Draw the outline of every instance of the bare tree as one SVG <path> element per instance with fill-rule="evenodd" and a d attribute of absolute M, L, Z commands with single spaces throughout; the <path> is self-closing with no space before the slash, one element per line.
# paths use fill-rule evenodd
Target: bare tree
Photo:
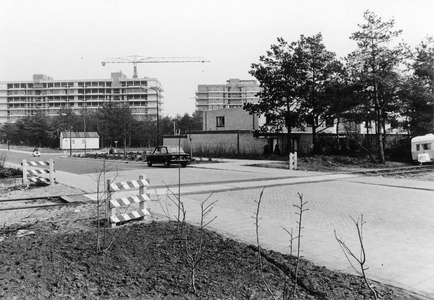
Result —
<path fill-rule="evenodd" d="M 357 230 L 358 238 L 360 245 L 360 254 L 356 255 L 346 244 L 342 238 L 338 238 L 337 235 L 336 230 L 334 231 L 335 237 L 347 259 L 351 266 L 355 271 L 356 273 L 360 275 L 367 286 L 370 290 L 374 298 L 377 299 L 378 293 L 373 287 L 373 286 L 369 284 L 365 271 L 368 269 L 365 265 L 366 261 L 366 254 L 364 245 L 363 240 L 363 225 L 366 223 L 363 218 L 363 213 L 361 217 L 356 220 L 351 217 Z M 360 270 L 353 264 L 352 259 L 358 264 Z"/>

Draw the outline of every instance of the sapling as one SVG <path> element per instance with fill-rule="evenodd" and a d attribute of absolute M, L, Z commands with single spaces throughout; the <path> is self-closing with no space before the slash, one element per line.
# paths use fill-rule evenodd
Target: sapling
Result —
<path fill-rule="evenodd" d="M 216 215 L 210 220 L 206 220 L 212 211 L 214 205 L 217 201 L 208 204 L 207 202 L 213 194 L 210 194 L 200 205 L 201 209 L 199 229 L 199 236 L 195 239 L 191 239 L 187 230 L 186 216 L 187 212 L 183 202 L 172 193 L 176 200 L 170 198 L 173 203 L 178 207 L 178 216 L 175 216 L 178 227 L 179 240 L 181 244 L 183 263 L 189 272 L 191 285 L 194 294 L 197 294 L 196 280 L 196 276 L 199 265 L 203 258 L 205 228 L 216 219 Z"/>
<path fill-rule="evenodd" d="M 256 204 L 257 202 L 256 211 L 254 214 L 256 234 L 256 241 L 258 253 L 258 261 L 261 278 L 262 281 L 266 288 L 268 292 L 274 300 L 278 300 L 277 299 L 266 280 L 263 271 L 263 266 L 259 236 L 259 222 L 261 218 L 259 216 L 261 203 L 265 187 L 264 187 L 261 192 L 258 200 L 254 200 Z"/>
<path fill-rule="evenodd" d="M 101 205 L 103 208 L 104 220 L 108 220 L 108 215 L 106 202 L 108 198 L 107 191 L 106 183 L 107 181 L 106 177 L 107 173 L 112 171 L 110 164 L 106 166 L 106 159 L 104 159 L 102 163 L 102 169 L 95 168 L 95 180 L 97 185 L 96 202 L 96 209 L 97 217 L 96 215 L 97 223 L 97 228 L 96 232 L 97 236 L 97 243 L 96 247 L 98 252 L 102 251 L 101 250 L 100 223 Z M 105 236 L 108 226 L 108 222 L 105 222 L 105 225 L 103 233 L 103 244 L 105 244 L 106 236 Z M 118 177 L 118 172 L 116 168 L 116 173 L 113 179 L 114 180 Z M 102 189 L 100 188 L 102 184 Z"/>
<path fill-rule="evenodd" d="M 303 195 L 299 193 L 298 193 L 300 204 L 298 205 L 293 205 L 299 210 L 295 213 L 300 216 L 297 222 L 296 220 L 297 224 L 298 232 L 297 241 L 296 264 L 294 278 L 294 282 L 293 291 L 292 295 L 295 300 L 298 278 L 298 274 L 300 262 L 301 244 L 301 236 L 302 238 L 301 232 L 303 228 L 302 225 L 302 217 L 304 212 L 308 210 L 303 207 L 308 203 L 307 201 L 303 202 Z"/>
<path fill-rule="evenodd" d="M 338 238 L 337 235 L 336 230 L 334 231 L 335 237 L 344 254 L 351 266 L 355 271 L 356 273 L 360 275 L 367 286 L 375 299 L 379 298 L 377 297 L 378 292 L 374 289 L 372 285 L 369 284 L 368 279 L 365 271 L 369 268 L 365 267 L 366 259 L 366 254 L 364 245 L 363 240 L 363 225 L 366 223 L 363 218 L 363 214 L 361 214 L 361 217 L 355 220 L 351 217 L 357 230 L 358 238 L 360 246 L 360 253 L 358 257 L 345 243 L 342 238 Z M 356 268 L 351 260 L 351 258 L 355 260 L 358 265 L 360 270 Z"/>
<path fill-rule="evenodd" d="M 298 235 L 294 237 L 292 228 L 290 231 L 284 228 L 283 229 L 289 234 L 290 238 L 290 257 L 295 258 L 296 262 L 294 272 L 286 271 L 291 269 L 289 268 L 284 268 L 288 270 L 283 270 L 285 273 L 285 283 L 284 288 L 283 299 L 287 299 L 289 296 L 287 290 L 288 282 L 287 277 L 289 273 L 293 277 L 294 283 L 292 288 L 292 292 L 290 296 L 292 299 L 296 299 L 297 286 L 298 282 L 298 274 L 300 262 L 301 244 L 302 231 L 303 227 L 302 228 L 303 213 L 309 209 L 304 208 L 308 201 L 303 202 L 303 195 L 299 193 L 298 196 L 299 196 L 300 204 L 298 205 L 292 205 L 298 209 L 296 213 L 299 217 L 297 221 Z M 254 200 L 257 204 L 255 215 L 255 223 L 258 254 L 258 260 L 261 278 L 267 290 L 273 299 L 277 300 L 276 296 L 275 296 L 270 287 L 266 281 L 263 273 L 263 269 L 262 256 L 259 238 L 259 220 L 261 219 L 259 216 L 261 203 L 265 186 L 262 190 L 258 201 Z M 297 240 L 297 248 L 295 256 L 293 256 L 293 244 L 294 240 Z"/>

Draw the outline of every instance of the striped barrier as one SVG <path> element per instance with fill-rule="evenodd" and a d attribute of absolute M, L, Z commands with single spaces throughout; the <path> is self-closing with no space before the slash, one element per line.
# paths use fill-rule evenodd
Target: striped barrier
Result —
<path fill-rule="evenodd" d="M 290 153 L 289 156 L 289 169 L 292 170 L 296 170 L 298 169 L 297 162 L 297 152 L 293 152 L 295 153 Z"/>
<path fill-rule="evenodd" d="M 147 203 L 150 199 L 150 195 L 146 193 L 146 187 L 150 184 L 149 180 L 145 179 L 143 175 L 140 175 L 138 180 L 116 183 L 111 183 L 111 181 L 107 179 L 107 195 L 107 199 L 108 221 L 111 227 L 115 227 L 117 222 L 119 223 L 137 219 L 142 220 L 146 216 L 150 214 L 146 206 Z M 116 192 L 123 190 L 136 189 L 138 188 L 139 192 L 137 196 L 125 197 L 116 199 L 112 199 L 112 195 Z M 131 212 L 119 214 L 118 215 L 115 210 L 123 208 L 126 210 L 129 206 L 138 203 L 139 205 L 139 209 Z"/>
<path fill-rule="evenodd" d="M 24 159 L 21 164 L 23 168 L 23 184 L 27 185 L 30 182 L 36 183 L 39 182 L 49 183 L 53 185 L 55 180 L 54 175 L 55 170 L 54 169 L 54 162 L 52 158 L 48 161 L 28 161 Z M 38 167 L 41 166 L 48 166 L 48 168 L 27 169 L 30 167 Z M 49 178 L 38 176 L 43 174 L 49 174 Z"/>
<path fill-rule="evenodd" d="M 111 183 L 110 187 L 111 187 L 113 191 L 117 191 L 131 189 L 138 188 L 142 186 L 148 186 L 149 184 L 150 183 L 146 180 L 140 179 L 136 181 L 130 181 L 118 183 Z"/>

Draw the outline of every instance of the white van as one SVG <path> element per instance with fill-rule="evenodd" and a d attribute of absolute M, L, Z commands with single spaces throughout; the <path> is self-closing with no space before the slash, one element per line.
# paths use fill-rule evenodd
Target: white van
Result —
<path fill-rule="evenodd" d="M 434 134 L 427 134 L 427 135 L 415 137 L 411 139 L 411 149 L 412 157 L 413 161 L 419 161 L 420 163 L 427 162 L 431 162 L 431 159 L 434 158 Z"/>

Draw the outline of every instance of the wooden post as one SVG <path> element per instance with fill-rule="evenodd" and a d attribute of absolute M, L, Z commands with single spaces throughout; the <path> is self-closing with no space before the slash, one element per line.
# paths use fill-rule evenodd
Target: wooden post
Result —
<path fill-rule="evenodd" d="M 22 163 L 23 167 L 23 184 L 26 185 L 28 184 L 27 173 L 27 163 L 26 159 L 23 159 Z"/>
<path fill-rule="evenodd" d="M 298 160 L 297 156 L 297 152 L 295 150 L 294 155 L 294 169 L 297 170 L 298 168 L 297 162 Z"/>

